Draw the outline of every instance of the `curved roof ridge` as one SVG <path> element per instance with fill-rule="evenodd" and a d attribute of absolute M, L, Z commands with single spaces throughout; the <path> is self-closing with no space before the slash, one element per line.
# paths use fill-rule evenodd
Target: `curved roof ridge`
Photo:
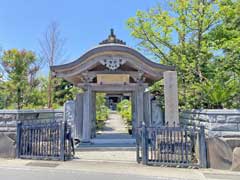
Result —
<path fill-rule="evenodd" d="M 142 54 L 138 51 L 124 44 L 108 43 L 106 44 L 102 44 L 95 46 L 87 51 L 81 56 L 75 60 L 74 60 L 71 62 L 59 65 L 55 65 L 50 67 L 51 70 L 60 69 L 69 68 L 80 63 L 86 59 L 97 53 L 105 51 L 119 51 L 126 52 L 140 59 L 145 63 L 151 66 L 152 66 L 167 70 L 175 70 L 175 67 L 173 66 L 164 65 L 159 63 L 154 62 L 149 59 Z"/>

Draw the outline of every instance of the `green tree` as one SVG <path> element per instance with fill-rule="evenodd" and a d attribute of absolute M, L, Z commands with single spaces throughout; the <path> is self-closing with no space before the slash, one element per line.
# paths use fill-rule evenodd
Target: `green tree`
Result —
<path fill-rule="evenodd" d="M 38 70 L 38 68 L 35 63 L 37 60 L 35 54 L 31 51 L 13 49 L 2 52 L 4 53 L 1 59 L 1 63 L 4 69 L 7 74 L 7 80 L 3 83 L 3 87 L 5 91 L 7 96 L 11 102 L 10 103 L 18 102 L 17 103 L 17 109 L 21 109 L 25 104 L 26 106 L 29 102 L 28 97 L 31 93 L 33 88 L 35 87 L 37 83 L 35 79 L 35 75 Z"/>
<path fill-rule="evenodd" d="M 219 2 L 220 22 L 215 26 L 207 36 L 209 40 L 211 49 L 215 54 L 215 61 L 211 62 L 212 66 L 211 70 L 212 69 L 216 70 L 214 71 L 215 76 L 213 79 L 214 85 L 217 82 L 221 82 L 219 84 L 221 88 L 225 87 L 224 92 L 222 89 L 222 97 L 227 96 L 228 100 L 221 101 L 222 106 L 229 107 L 234 107 L 236 108 L 240 106 L 240 45 L 240 1 L 227 0 L 223 0 Z M 222 84 L 224 80 L 224 86 Z M 217 87 L 215 91 L 218 89 Z"/>
<path fill-rule="evenodd" d="M 216 56 L 216 53 L 220 53 L 223 59 L 227 57 L 226 48 L 223 52 L 220 47 L 216 46 L 211 39 L 215 33 L 215 29 L 223 25 L 229 26 L 224 19 L 223 12 L 227 15 L 228 19 L 235 19 L 234 22 L 238 22 L 239 12 L 235 6 L 240 3 L 239 2 L 227 0 L 225 1 L 198 0 L 187 1 L 179 0 L 171 0 L 167 8 L 160 5 L 147 11 L 138 11 L 135 17 L 129 18 L 127 24 L 132 32 L 131 34 L 140 41 L 139 45 L 140 49 L 148 52 L 161 63 L 175 66 L 178 73 L 180 107 L 185 108 L 203 108 L 211 106 L 211 102 L 206 99 L 206 91 L 202 91 L 213 79 L 220 78 L 217 74 L 217 69 L 220 70 L 219 63 L 219 57 Z M 239 53 L 234 54 L 238 54 L 237 63 L 233 66 L 227 66 L 230 61 L 224 63 L 225 69 L 221 69 L 221 71 L 225 71 L 224 76 L 230 78 L 228 71 L 238 71 Z M 156 92 L 161 89 L 160 85 L 155 85 L 151 90 Z M 225 94 L 224 96 L 231 96 L 230 99 L 237 94 L 234 92 Z M 218 35 L 221 40 L 219 44 L 220 45 L 222 41 L 226 42 L 224 36 Z M 234 45 L 238 45 L 239 41 L 239 35 L 238 38 L 234 40 Z M 220 83 L 217 86 L 221 85 L 221 81 L 213 81 L 216 83 Z M 236 31 L 231 21 L 233 27 L 230 33 L 231 35 L 233 29 Z M 228 107 L 232 107 L 232 104 L 228 104 Z M 233 8 L 229 13 L 228 10 L 232 8 Z M 216 107 L 215 102 L 212 106 Z M 235 91 L 235 87 L 231 90 Z M 221 99 L 225 101 L 225 97 Z M 234 85 L 237 83 L 234 80 Z M 217 43 L 219 39 L 216 39 Z"/>
<path fill-rule="evenodd" d="M 72 84 L 65 80 L 61 78 L 56 78 L 55 77 L 53 87 L 54 85 L 53 92 L 53 99 L 56 105 L 59 106 L 63 106 L 64 104 L 67 100 L 71 100 L 75 99 L 76 95 L 81 91 L 80 89 L 76 87 Z"/>

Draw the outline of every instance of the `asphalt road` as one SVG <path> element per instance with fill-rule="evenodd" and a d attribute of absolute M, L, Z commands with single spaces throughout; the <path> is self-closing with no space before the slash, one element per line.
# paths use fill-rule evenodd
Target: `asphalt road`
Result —
<path fill-rule="evenodd" d="M 98 161 L 88 161 L 76 160 L 63 162 L 57 161 L 43 161 L 12 159 L 0 159 L 0 180 L 156 180 L 154 179 L 163 180 L 240 180 L 240 172 L 235 172 L 223 170 L 205 169 L 196 169 L 174 168 L 160 167 L 148 166 L 144 166 L 139 164 L 131 163 L 114 162 Z"/>
<path fill-rule="evenodd" d="M 135 175 L 117 174 L 93 172 L 64 170 L 57 169 L 43 168 L 18 168 L 0 167 L 0 180 L 152 180 L 156 179 L 161 180 L 179 180 L 175 178 L 167 178 L 155 177 L 141 176 Z"/>

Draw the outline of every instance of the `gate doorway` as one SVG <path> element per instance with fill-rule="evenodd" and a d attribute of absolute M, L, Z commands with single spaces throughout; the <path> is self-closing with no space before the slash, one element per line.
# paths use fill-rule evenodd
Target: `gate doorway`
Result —
<path fill-rule="evenodd" d="M 95 129 L 92 129 L 92 137 L 91 141 L 93 144 L 104 145 L 110 147 L 122 146 L 123 147 L 135 147 L 135 139 L 132 133 L 133 123 L 132 106 L 131 97 L 131 93 L 127 93 L 128 97 L 123 97 L 123 93 L 117 93 L 109 92 L 107 93 L 96 93 L 95 100 L 95 116 L 93 117 L 95 121 Z M 116 97 L 122 100 L 116 103 L 116 108 L 113 110 L 109 103 L 108 104 L 109 97 Z"/>

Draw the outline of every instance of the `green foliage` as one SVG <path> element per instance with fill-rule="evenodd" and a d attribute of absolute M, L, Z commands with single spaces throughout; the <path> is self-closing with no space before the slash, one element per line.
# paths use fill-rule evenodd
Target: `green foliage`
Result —
<path fill-rule="evenodd" d="M 1 59 L 1 63 L 4 69 L 7 74 L 7 81 L 2 82 L 2 87 L 5 91 L 4 96 L 6 96 L 5 100 L 9 100 L 8 104 L 17 103 L 17 109 L 20 109 L 24 107 L 24 106 L 28 106 L 30 102 L 29 102 L 32 97 L 36 95 L 36 93 L 35 89 L 38 85 L 38 81 L 35 79 L 35 75 L 38 69 L 38 68 L 34 63 L 36 62 L 36 58 L 35 54 L 31 51 L 12 49 L 13 50 L 4 51 Z"/>
<path fill-rule="evenodd" d="M 105 94 L 103 93 L 97 93 L 96 96 L 96 117 L 97 125 L 97 129 L 102 129 L 104 125 L 104 123 L 107 119 L 109 114 L 109 110 L 107 106 L 105 105 L 106 103 Z"/>
<path fill-rule="evenodd" d="M 37 77 L 38 68 L 36 55 L 31 51 L 12 49 L 13 50 L 4 51 L 1 57 L 1 63 L 5 77 L 1 76 L 0 87 L 0 109 L 6 108 L 11 109 L 39 109 L 46 108 L 48 103 L 48 94 L 47 96 L 48 88 L 48 84 L 49 78 L 45 77 Z M 56 109 L 61 107 L 68 100 L 73 100 L 80 91 L 80 89 L 76 88 L 70 83 L 62 79 L 54 78 L 53 95 L 53 102 L 52 108 Z"/>
<path fill-rule="evenodd" d="M 178 73 L 179 95 L 179 104 L 182 109 L 199 108 L 230 108 L 239 107 L 240 91 L 239 85 L 240 77 L 240 30 L 239 26 L 240 18 L 240 1 L 228 0 L 209 1 L 205 0 L 181 1 L 183 0 L 171 0 L 168 7 L 163 7 L 159 5 L 147 11 L 138 11 L 135 17 L 129 18 L 127 24 L 131 31 L 132 36 L 138 39 L 140 49 L 147 52 L 162 64 L 171 65 L 175 66 Z M 150 90 L 160 96 L 164 95 L 161 81 L 152 87 Z"/>
<path fill-rule="evenodd" d="M 59 106 L 63 106 L 66 101 L 69 100 L 73 100 L 80 91 L 79 88 L 76 87 L 72 84 L 65 80 L 61 78 L 56 78 L 52 80 L 54 80 L 53 101 L 55 104 L 54 106 L 59 105 Z"/>
<path fill-rule="evenodd" d="M 128 126 L 131 126 L 132 122 L 132 111 L 131 102 L 129 100 L 125 99 L 126 100 L 123 100 L 119 103 L 117 105 L 117 110 L 121 115 L 122 117 L 126 122 Z"/>

